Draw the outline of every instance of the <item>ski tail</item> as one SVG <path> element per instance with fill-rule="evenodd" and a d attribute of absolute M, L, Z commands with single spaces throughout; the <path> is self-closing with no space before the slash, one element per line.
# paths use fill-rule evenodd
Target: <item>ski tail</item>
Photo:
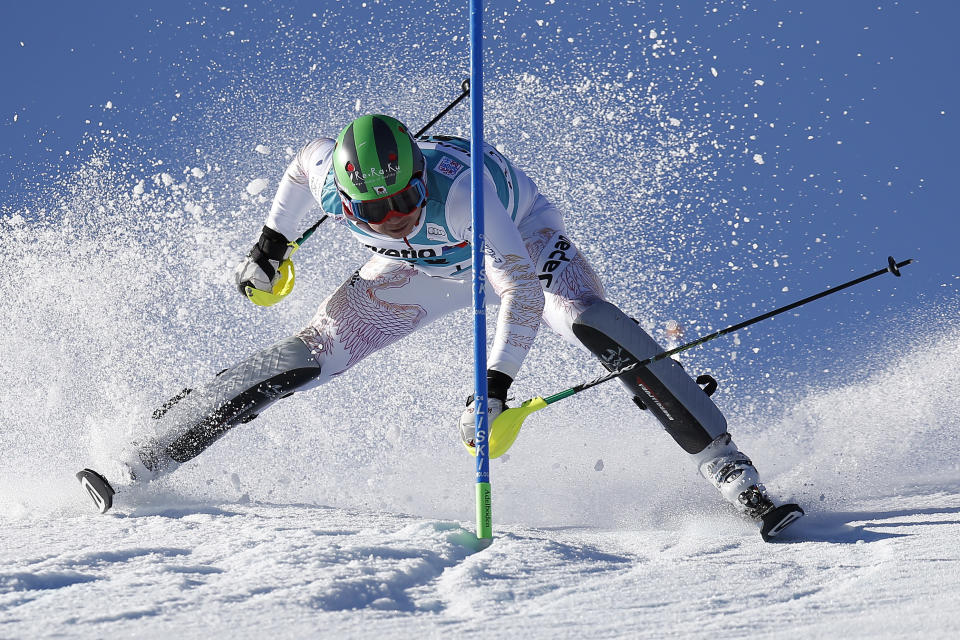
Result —
<path fill-rule="evenodd" d="M 112 506 L 115 491 L 106 479 L 94 470 L 87 468 L 77 473 L 76 476 L 82 486 L 93 500 L 96 507 L 100 513 L 106 513 Z"/>

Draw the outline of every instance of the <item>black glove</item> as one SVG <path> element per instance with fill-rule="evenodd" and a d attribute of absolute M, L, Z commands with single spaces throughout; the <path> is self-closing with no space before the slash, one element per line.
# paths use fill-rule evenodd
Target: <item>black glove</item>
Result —
<path fill-rule="evenodd" d="M 264 225 L 257 242 L 250 251 L 244 261 L 237 266 L 234 273 L 236 283 L 241 294 L 246 295 L 246 287 L 251 287 L 263 291 L 272 292 L 274 284 L 278 276 L 277 270 L 282 262 L 288 258 L 293 248 L 289 245 L 289 241 L 280 233 Z"/>

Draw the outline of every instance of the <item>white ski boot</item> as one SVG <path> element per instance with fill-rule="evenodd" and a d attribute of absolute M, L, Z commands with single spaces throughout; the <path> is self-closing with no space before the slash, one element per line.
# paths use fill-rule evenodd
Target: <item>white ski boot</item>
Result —
<path fill-rule="evenodd" d="M 751 460 L 732 443 L 730 435 L 725 433 L 717 438 L 702 451 L 694 456 L 701 474 L 718 489 L 723 497 L 745 515 L 760 522 L 760 533 L 764 541 L 769 541 L 779 535 L 784 529 L 804 515 L 803 509 L 796 504 L 790 503 L 776 506 L 767 494 L 765 488 L 759 481 L 759 475 Z"/>
<path fill-rule="evenodd" d="M 759 475 L 751 460 L 734 445 L 729 434 L 723 434 L 716 439 L 701 452 L 694 455 L 699 467 L 700 473 L 720 491 L 721 495 L 741 512 L 755 519 L 759 519 L 774 506 L 759 479 Z"/>

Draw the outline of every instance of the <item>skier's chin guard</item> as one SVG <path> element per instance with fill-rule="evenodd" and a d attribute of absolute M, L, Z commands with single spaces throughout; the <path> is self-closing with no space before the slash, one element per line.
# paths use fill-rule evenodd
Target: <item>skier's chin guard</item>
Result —
<path fill-rule="evenodd" d="M 703 450 L 717 437 L 726 432 L 726 420 L 714 403 L 676 361 L 668 358 L 619 376 L 621 383 L 660 421 L 664 428 L 687 453 L 695 454 Z M 608 301 L 598 301 L 580 314 L 572 325 L 573 332 L 583 345 L 600 359 L 605 368 L 612 372 L 661 353 L 663 349 L 633 320 Z"/>

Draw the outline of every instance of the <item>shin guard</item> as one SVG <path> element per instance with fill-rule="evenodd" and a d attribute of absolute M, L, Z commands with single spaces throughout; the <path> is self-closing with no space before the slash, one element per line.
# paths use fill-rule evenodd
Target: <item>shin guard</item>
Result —
<path fill-rule="evenodd" d="M 286 397 L 313 380 L 320 374 L 320 367 L 307 346 L 298 337 L 289 337 L 253 355 L 236 365 L 223 371 L 205 386 L 192 390 L 184 390 L 153 415 L 157 422 L 156 436 L 149 441 L 138 446 L 139 460 L 151 476 L 163 471 L 168 471 L 196 456 L 236 425 L 248 422 L 279 399 Z"/>
<path fill-rule="evenodd" d="M 664 428 L 687 453 L 695 454 L 702 451 L 719 436 L 726 432 L 726 420 L 714 403 L 675 360 L 665 359 L 640 369 L 621 375 L 620 380 L 630 393 L 660 421 Z M 661 348 L 640 326 L 609 302 L 599 301 L 581 313 L 573 323 L 572 329 L 577 338 L 593 353 L 597 356 L 608 371 L 614 371 L 662 352 Z"/>

